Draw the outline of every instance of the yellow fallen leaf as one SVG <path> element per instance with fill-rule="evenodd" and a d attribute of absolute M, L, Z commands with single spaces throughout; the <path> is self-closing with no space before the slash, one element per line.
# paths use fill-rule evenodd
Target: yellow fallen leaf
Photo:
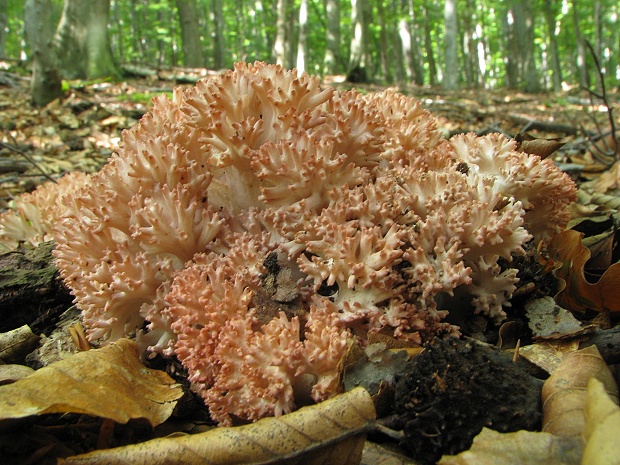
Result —
<path fill-rule="evenodd" d="M 593 377 L 588 383 L 586 405 L 585 409 L 586 421 L 583 438 L 586 443 L 582 459 L 582 465 L 614 465 L 620 464 L 620 444 L 617 440 L 620 436 L 620 409 L 617 404 L 618 399 L 611 397 L 602 383 Z"/>
<path fill-rule="evenodd" d="M 134 445 L 92 452 L 68 458 L 58 463 L 66 465 L 79 464 L 83 465 L 124 464 L 140 465 L 187 464 L 215 465 L 252 464 L 277 464 L 352 465 L 360 463 L 366 431 L 375 419 L 375 409 L 369 393 L 364 388 L 358 388 L 318 404 L 302 408 L 295 412 L 275 418 L 265 418 L 255 423 L 238 427 L 218 428 L 200 434 L 161 438 Z"/>
<path fill-rule="evenodd" d="M 124 423 L 135 418 L 145 418 L 154 426 L 160 424 L 169 417 L 182 393 L 182 389 L 166 373 L 146 368 L 140 361 L 137 344 L 127 339 L 122 339 L 104 348 L 79 353 L 40 369 L 31 375 L 12 384 L 0 387 L 0 420 L 13 419 L 35 415 L 72 412 L 111 419 L 119 423 Z"/>
<path fill-rule="evenodd" d="M 561 267 L 555 271 L 556 276 L 565 282 L 565 287 L 555 297 L 557 303 L 561 306 L 572 311 L 581 312 L 588 310 L 594 310 L 600 312 L 620 312 L 620 295 L 617 291 L 620 286 L 620 263 L 613 264 L 605 271 L 596 283 L 589 283 L 585 276 L 584 268 L 591 256 L 590 250 L 582 244 L 583 233 L 572 230 L 567 230 L 556 235 L 548 245 L 550 256 L 555 260 L 562 262 Z"/>
<path fill-rule="evenodd" d="M 471 449 L 454 456 L 444 456 L 437 465 L 579 465 L 581 456 L 581 442 L 579 438 L 573 438 L 559 437 L 549 433 L 539 432 L 520 431 L 509 433 L 500 433 L 484 427 L 480 434 L 475 437 Z"/>
<path fill-rule="evenodd" d="M 609 368 L 602 358 L 596 346 L 592 346 L 568 354 L 560 365 L 545 382 L 542 389 L 543 415 L 543 431 L 566 437 L 576 437 L 582 434 L 585 423 L 586 388 L 590 378 L 596 378 L 602 381 L 610 393 L 617 397 L 618 393 L 618 387 Z"/>

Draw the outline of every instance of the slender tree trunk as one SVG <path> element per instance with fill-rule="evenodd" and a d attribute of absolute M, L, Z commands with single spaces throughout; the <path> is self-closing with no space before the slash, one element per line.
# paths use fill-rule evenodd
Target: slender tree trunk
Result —
<path fill-rule="evenodd" d="M 589 88 L 589 78 L 586 63 L 586 53 L 584 40 L 583 40 L 579 23 L 579 18 L 577 4 L 577 0 L 572 0 L 573 16 L 573 25 L 575 38 L 577 46 L 577 67 L 580 85 L 585 88 Z"/>
<path fill-rule="evenodd" d="M 213 0 L 213 12 L 212 16 L 213 24 L 212 40 L 213 42 L 213 62 L 215 69 L 221 69 L 225 67 L 225 42 L 223 29 L 224 21 L 222 0 Z"/>
<path fill-rule="evenodd" d="M 404 59 L 406 74 L 408 80 L 412 79 L 415 73 L 414 66 L 412 59 L 412 40 L 409 28 L 409 24 L 405 18 L 400 18 L 398 24 L 398 32 L 400 40 L 403 59 Z"/>
<path fill-rule="evenodd" d="M 380 35 L 379 40 L 380 47 L 379 51 L 382 74 L 385 81 L 389 83 L 393 81 L 392 73 L 390 65 L 390 55 L 389 50 L 390 46 L 388 38 L 386 23 L 387 23 L 385 16 L 385 11 L 382 0 L 376 3 L 378 14 L 378 20 L 380 29 L 379 34 Z"/>
<path fill-rule="evenodd" d="M 341 67 L 342 61 L 340 51 L 340 4 L 339 0 L 326 0 L 325 3 L 327 21 L 326 34 L 326 47 L 324 63 L 324 73 L 329 74 L 335 74 Z"/>
<path fill-rule="evenodd" d="M 0 57 L 5 56 L 6 40 L 6 32 L 8 24 L 8 18 L 7 14 L 8 4 L 8 0 L 0 0 Z"/>
<path fill-rule="evenodd" d="M 61 68 L 67 77 L 76 78 L 86 78 L 90 79 L 109 76 L 120 77 L 111 53 L 108 31 L 110 0 L 65 0 L 61 19 L 54 40 Z"/>
<path fill-rule="evenodd" d="M 539 92 L 541 87 L 536 66 L 535 56 L 534 52 L 535 48 L 535 37 L 534 33 L 532 5 L 531 0 L 520 0 L 515 2 L 515 6 L 514 10 L 516 31 L 517 47 L 519 51 L 519 61 L 521 78 L 526 92 Z"/>
<path fill-rule="evenodd" d="M 366 43 L 366 29 L 364 21 L 365 0 L 351 0 L 351 4 L 352 8 L 351 17 L 353 32 L 351 42 L 349 64 L 349 68 L 347 74 L 347 81 L 355 83 L 368 82 L 366 55 L 365 51 Z"/>
<path fill-rule="evenodd" d="M 24 7 L 24 21 L 27 37 L 30 43 L 33 59 L 33 70 L 31 84 L 31 95 L 34 105 L 43 106 L 61 96 L 62 92 L 61 79 L 52 45 L 53 29 L 49 15 L 51 4 L 50 0 L 26 0 Z"/>
<path fill-rule="evenodd" d="M 199 18 L 195 0 L 176 0 L 176 4 L 179 16 L 181 31 L 183 55 L 183 62 L 185 66 L 196 68 L 205 67 L 205 61 L 200 38 L 201 36 L 199 24 Z"/>
<path fill-rule="evenodd" d="M 503 43 L 504 47 L 503 52 L 506 77 L 506 87 L 509 88 L 514 89 L 518 88 L 520 82 L 519 79 L 520 75 L 519 68 L 519 53 L 515 32 L 515 16 L 512 4 L 508 5 L 502 21 L 502 27 L 504 34 L 504 39 Z"/>
<path fill-rule="evenodd" d="M 559 92 L 562 88 L 562 76 L 560 60 L 558 49 L 558 45 L 556 33 L 555 14 L 554 6 L 556 2 L 553 0 L 545 0 L 544 10 L 548 36 L 549 38 L 549 52 L 551 64 L 552 76 L 552 84 L 554 92 Z"/>
<path fill-rule="evenodd" d="M 287 0 L 277 0 L 277 11 L 276 32 L 276 36 L 273 49 L 274 58 L 277 64 L 285 66 L 286 62 L 286 20 Z"/>
<path fill-rule="evenodd" d="M 458 33 L 457 18 L 457 4 L 456 0 L 446 0 L 444 12 L 445 30 L 444 44 L 445 52 L 445 60 L 443 84 L 444 88 L 449 90 L 458 88 L 459 80 L 458 51 L 457 37 Z"/>
<path fill-rule="evenodd" d="M 299 25 L 297 49 L 296 66 L 299 74 L 305 71 L 305 63 L 307 51 L 307 41 L 308 19 L 308 0 L 301 0 L 299 15 Z"/>
<path fill-rule="evenodd" d="M 286 57 L 285 64 L 286 67 L 293 67 L 296 60 L 296 47 L 294 47 L 294 42 L 297 23 L 298 18 L 296 12 L 296 8 L 288 8 L 287 11 L 286 27 L 285 40 L 285 53 Z"/>
<path fill-rule="evenodd" d="M 236 32 L 235 37 L 235 43 L 234 47 L 238 57 L 243 61 L 245 60 L 246 52 L 246 42 L 247 26 L 245 6 L 245 0 L 234 0 L 236 21 L 235 28 Z"/>
<path fill-rule="evenodd" d="M 434 52 L 430 26 L 430 21 L 426 7 L 423 7 L 424 23 L 424 41 L 428 64 L 429 72 L 429 80 L 431 86 L 437 86 L 437 69 Z"/>

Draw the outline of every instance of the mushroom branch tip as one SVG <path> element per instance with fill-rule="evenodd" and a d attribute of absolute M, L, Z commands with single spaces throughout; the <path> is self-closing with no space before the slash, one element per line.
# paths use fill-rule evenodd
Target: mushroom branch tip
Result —
<path fill-rule="evenodd" d="M 443 139 L 433 116 L 414 99 L 389 90 L 369 95 L 323 87 L 317 77 L 259 62 L 236 64 L 232 70 L 184 90 L 176 89 L 172 98 L 157 97 L 150 112 L 123 135 L 122 144 L 103 169 L 64 202 L 65 210 L 54 226 L 55 262 L 84 316 L 90 338 L 110 341 L 134 332 L 152 349 L 177 354 L 217 422 L 230 425 L 234 416 L 250 420 L 286 413 L 305 403 L 325 399 L 339 392 L 343 356 L 351 343 L 365 345 L 374 332 L 417 344 L 439 335 L 457 334 L 460 329 L 445 321 L 453 302 L 465 298 L 470 310 L 501 322 L 518 277 L 510 259 L 530 240 L 545 241 L 562 229 L 568 220 L 567 206 L 576 196 L 575 184 L 550 161 L 517 151 L 515 143 L 496 133 L 481 137 L 469 134 Z"/>

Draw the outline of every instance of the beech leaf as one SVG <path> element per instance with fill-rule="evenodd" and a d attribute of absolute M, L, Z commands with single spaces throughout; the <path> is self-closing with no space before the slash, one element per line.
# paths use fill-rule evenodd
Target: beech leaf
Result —
<path fill-rule="evenodd" d="M 617 404 L 617 396 L 614 398 L 610 396 L 603 383 L 593 377 L 588 383 L 587 390 L 587 397 L 585 410 L 586 418 L 586 424 L 583 436 L 586 445 L 583 452 L 582 463 L 589 465 L 607 465 L 620 463 L 620 444 L 617 440 L 620 436 L 620 409 Z"/>
<path fill-rule="evenodd" d="M 613 264 L 605 271 L 596 283 L 590 283 L 585 279 L 584 268 L 591 255 L 589 250 L 582 243 L 583 234 L 573 230 L 567 230 L 556 235 L 549 243 L 548 249 L 553 259 L 562 262 L 562 266 L 555 271 L 557 277 L 562 279 L 565 283 L 565 288 L 556 295 L 556 300 L 559 305 L 573 311 L 583 312 L 589 309 L 601 312 L 607 311 L 612 312 L 620 312 L 620 294 L 618 290 L 620 286 L 620 263 Z"/>
<path fill-rule="evenodd" d="M 590 378 L 600 379 L 611 396 L 618 397 L 618 387 L 610 370 L 595 345 L 573 352 L 567 355 L 559 366 L 545 382 L 542 389 L 543 415 L 543 425 L 542 430 L 556 435 L 568 437 L 578 437 L 583 433 L 585 421 L 586 389 Z"/>
<path fill-rule="evenodd" d="M 165 372 L 149 369 L 140 362 L 137 344 L 127 339 L 122 339 L 103 348 L 78 353 L 68 358 L 51 364 L 12 384 L 0 387 L 0 420 L 13 419 L 50 413 L 79 413 L 111 419 L 119 423 L 125 423 L 131 419 L 145 418 L 154 426 L 164 422 L 170 415 L 183 391 Z"/>
<path fill-rule="evenodd" d="M 580 438 L 573 438 L 559 437 L 549 433 L 539 432 L 520 431 L 509 433 L 500 433 L 484 427 L 481 432 L 475 437 L 470 450 L 462 452 L 455 456 L 444 456 L 437 465 L 579 465 L 582 450 Z"/>
<path fill-rule="evenodd" d="M 124 447 L 96 451 L 68 458 L 60 463 L 67 465 L 94 465 L 115 464 L 149 465 L 178 464 L 195 465 L 273 464 L 352 465 L 360 463 L 367 430 L 375 419 L 375 409 L 369 393 L 364 388 L 358 388 L 313 406 L 304 407 L 297 411 L 283 416 L 266 418 L 245 426 L 215 428 L 204 433 L 162 438 Z"/>

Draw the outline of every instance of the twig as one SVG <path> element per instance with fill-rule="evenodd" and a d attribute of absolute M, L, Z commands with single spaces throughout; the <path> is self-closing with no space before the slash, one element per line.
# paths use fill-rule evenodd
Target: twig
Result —
<path fill-rule="evenodd" d="M 24 157 L 28 161 L 37 169 L 38 169 L 45 178 L 57 184 L 57 181 L 43 170 L 32 157 L 23 151 L 9 144 L 0 141 L 0 146 L 5 148 Z"/>
<path fill-rule="evenodd" d="M 584 89 L 589 92 L 591 103 L 593 104 L 592 98 L 593 96 L 603 101 L 607 111 L 609 123 L 611 130 L 611 136 L 614 143 L 614 147 L 618 148 L 618 141 L 616 132 L 615 121 L 613 115 L 614 108 L 608 103 L 604 74 L 597 55 L 590 41 L 585 41 L 586 44 L 594 61 L 601 88 L 601 92 L 600 94 L 590 89 Z M 611 149 L 610 148 L 604 139 L 603 141 L 607 149 Z M 618 158 L 615 155 L 614 158 Z"/>

